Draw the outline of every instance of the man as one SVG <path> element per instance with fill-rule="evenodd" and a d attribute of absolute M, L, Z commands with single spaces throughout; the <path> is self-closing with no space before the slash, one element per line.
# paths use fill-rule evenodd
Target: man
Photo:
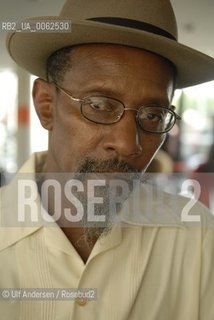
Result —
<path fill-rule="evenodd" d="M 24 166 L 11 184 L 2 190 L 0 246 L 0 267 L 2 295 L 0 313 L 2 319 L 111 319 L 120 320 L 137 319 L 162 320 L 171 319 L 182 320 L 197 319 L 212 320 L 214 316 L 213 298 L 214 288 L 214 243 L 213 218 L 202 205 L 190 203 L 187 199 L 157 192 L 147 185 L 131 187 L 125 195 L 129 197 L 116 212 L 116 219 L 108 220 L 109 211 L 103 206 L 95 216 L 106 218 L 104 225 L 86 220 L 87 204 L 85 184 L 90 192 L 92 187 L 88 185 L 88 181 L 102 182 L 106 176 L 105 188 L 97 193 L 105 199 L 114 187 L 115 180 L 123 186 L 130 185 L 140 173 L 144 172 L 164 140 L 165 135 L 179 118 L 171 104 L 175 88 L 191 85 L 214 79 L 214 60 L 176 42 L 176 21 L 169 1 L 152 0 L 107 2 L 101 1 L 83 1 L 68 0 L 58 18 L 46 17 L 47 22 L 62 19 L 72 19 L 71 33 L 13 33 L 8 38 L 8 48 L 13 59 L 27 70 L 39 76 L 34 84 L 33 97 L 36 110 L 42 126 L 49 131 L 49 141 L 48 152 L 34 155 Z M 20 299 L 20 288 L 60 288 L 97 289 L 97 297 L 80 295 L 74 299 L 66 299 L 62 293 L 49 299 Z M 19 184 L 25 173 L 33 174 L 32 194 L 36 195 L 28 205 L 17 196 L 23 185 Z M 35 227 L 26 219 L 34 217 L 39 206 L 39 213 L 54 217 L 50 225 L 39 224 Z M 83 197 L 78 206 L 71 201 L 71 187 L 76 187 L 76 193 L 82 192 Z M 75 209 L 83 208 L 83 225 L 71 222 L 76 213 Z M 21 226 L 12 224 L 21 214 L 25 221 Z M 53 188 L 45 195 L 45 187 L 51 177 Z M 184 216 L 189 218 L 190 224 L 181 221 Z M 137 203 L 142 207 L 132 210 Z M 15 293 L 6 288 L 16 288 Z"/>

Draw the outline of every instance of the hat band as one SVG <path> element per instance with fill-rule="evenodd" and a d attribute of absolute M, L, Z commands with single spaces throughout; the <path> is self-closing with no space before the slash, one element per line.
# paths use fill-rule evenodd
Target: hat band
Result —
<path fill-rule="evenodd" d="M 177 40 L 173 35 L 162 29 L 158 27 L 148 23 L 136 20 L 131 19 L 127 19 L 118 17 L 97 17 L 93 18 L 86 19 L 89 20 L 104 23 L 111 24 L 119 26 L 123 26 L 139 30 L 147 31 L 148 32 L 166 37 L 170 39 Z"/>

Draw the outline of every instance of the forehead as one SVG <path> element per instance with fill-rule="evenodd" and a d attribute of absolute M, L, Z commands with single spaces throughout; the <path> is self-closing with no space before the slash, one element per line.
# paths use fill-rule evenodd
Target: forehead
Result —
<path fill-rule="evenodd" d="M 72 88 L 77 85 L 85 88 L 98 85 L 102 87 L 114 87 L 118 92 L 128 88 L 130 90 L 135 89 L 140 86 L 146 86 L 157 89 L 166 91 L 166 87 L 172 87 L 173 77 L 173 67 L 167 60 L 153 53 L 143 50 L 119 45 L 94 44 L 90 45 L 83 45 L 76 47 L 74 47 L 69 56 L 71 68 L 65 72 L 64 82 L 72 82 Z"/>

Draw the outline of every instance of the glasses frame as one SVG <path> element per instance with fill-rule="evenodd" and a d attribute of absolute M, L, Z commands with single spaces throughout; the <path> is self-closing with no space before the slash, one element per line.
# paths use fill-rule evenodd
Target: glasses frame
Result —
<path fill-rule="evenodd" d="M 60 86 L 57 84 L 53 82 L 54 86 L 61 92 L 63 93 L 69 98 L 73 101 L 81 103 L 80 108 L 81 113 L 84 118 L 94 123 L 105 125 L 108 125 L 116 123 L 120 121 L 126 111 L 134 111 L 137 113 L 136 116 L 136 120 L 138 124 L 143 131 L 155 134 L 161 134 L 169 132 L 173 127 L 175 124 L 177 120 L 181 120 L 181 116 L 177 114 L 174 110 L 176 108 L 174 105 L 170 105 L 170 107 L 161 106 L 157 106 L 157 107 L 165 109 L 174 116 L 174 120 L 171 125 L 167 130 L 161 131 L 156 131 L 158 132 L 148 130 L 144 128 L 143 127 L 138 119 L 138 115 L 140 110 L 143 108 L 151 107 L 153 106 L 142 106 L 138 109 L 132 108 L 127 108 L 123 102 L 115 98 L 110 97 L 101 95 L 93 96 L 87 96 L 83 98 L 82 99 L 73 97 L 70 92 L 68 92 Z M 97 121 L 89 119 L 85 116 L 82 110 L 82 107 L 86 99 L 90 98 L 91 97 L 100 97 L 112 99 L 119 102 L 123 105 L 124 108 L 122 113 L 119 118 L 114 121 L 110 123 L 101 123 Z"/>

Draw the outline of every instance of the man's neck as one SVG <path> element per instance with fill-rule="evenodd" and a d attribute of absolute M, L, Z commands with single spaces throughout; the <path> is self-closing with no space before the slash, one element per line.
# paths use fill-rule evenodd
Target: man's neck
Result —
<path fill-rule="evenodd" d="M 89 241 L 87 238 L 86 232 L 84 228 L 79 228 L 73 227 L 69 228 L 65 227 L 63 227 L 61 228 L 64 233 L 79 255 L 83 261 L 85 263 L 86 263 L 95 244 L 99 236 L 95 237 Z"/>

